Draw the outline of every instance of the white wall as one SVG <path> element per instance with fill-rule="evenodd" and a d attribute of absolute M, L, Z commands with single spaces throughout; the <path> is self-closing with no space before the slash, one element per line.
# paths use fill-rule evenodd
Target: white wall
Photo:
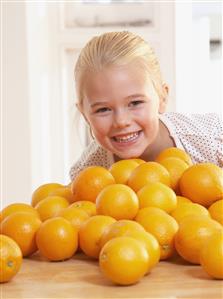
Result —
<path fill-rule="evenodd" d="M 220 18 L 220 4 L 200 2 L 194 7 L 194 2 L 189 0 L 186 2 L 176 2 L 175 9 L 176 28 L 175 49 L 176 53 L 175 57 L 176 65 L 176 111 L 184 113 L 204 113 L 213 112 L 222 114 L 222 57 L 215 60 L 211 59 L 210 46 L 210 39 L 213 34 L 209 16 L 214 16 L 211 8 L 215 8 L 214 12 L 216 15 L 215 19 Z M 198 5 L 201 12 L 201 16 L 198 12 Z M 202 15 L 202 8 L 206 12 Z"/>
<path fill-rule="evenodd" d="M 21 3 L 2 3 L 2 41 L 2 64 L 1 68 L 2 78 L 2 96 L 1 100 L 2 106 L 1 116 L 2 136 L 1 155 L 2 159 L 1 164 L 1 205 L 4 206 L 11 202 L 22 202 L 30 200 L 31 190 L 30 177 L 31 179 L 30 148 L 29 115 L 29 107 L 27 83 L 27 63 L 26 38 L 25 5 Z"/>
<path fill-rule="evenodd" d="M 81 149 L 81 145 L 77 146 L 80 132 L 73 124 L 71 110 L 73 103 L 73 64 L 81 47 L 91 36 L 99 33 L 97 28 L 93 28 L 82 30 L 66 27 L 60 14 L 64 11 L 57 9 L 65 4 L 41 2 L 31 3 L 13 2 L 3 3 L 2 20 L 2 39 L 3 43 L 2 68 L 3 81 L 1 102 L 2 106 L 1 119 L 2 131 L 1 192 L 1 206 L 14 202 L 29 202 L 33 190 L 41 184 L 52 181 L 63 183 L 67 183 L 67 177 L 72 157 L 77 158 Z M 176 5 L 176 36 L 174 36 L 174 16 L 173 3 L 167 9 L 159 2 L 163 9 L 157 11 L 156 19 L 159 26 L 150 32 L 144 31 L 145 37 L 155 42 L 153 47 L 157 48 L 165 78 L 171 86 L 174 101 L 170 105 L 170 110 L 187 111 L 195 108 L 194 99 L 196 92 L 205 95 L 205 90 L 200 88 L 207 85 L 205 74 L 201 72 L 203 80 L 195 80 L 199 70 L 198 65 L 202 63 L 198 50 L 198 59 L 193 55 L 192 30 L 192 16 L 191 5 L 187 1 L 180 7 Z M 211 80 L 211 88 L 220 84 L 220 80 Z M 205 35 L 203 41 L 207 51 L 207 40 Z M 198 104 L 196 110 L 206 109 L 204 105 L 200 109 Z M 176 101 L 175 96 L 175 72 L 176 74 Z M 135 31 L 141 34 L 140 29 L 136 27 Z M 203 55 L 208 53 L 200 48 Z M 195 64 L 191 67 L 192 59 Z M 176 49 L 173 48 L 176 41 Z"/>
<path fill-rule="evenodd" d="M 3 95 L 2 99 L 3 105 L 3 164 L 2 197 L 4 206 L 12 202 L 29 202 L 33 190 L 43 183 L 51 182 L 68 183 L 68 174 L 70 166 L 79 156 L 82 150 L 82 146 L 78 140 L 81 131 L 73 125 L 73 117 L 71 108 L 74 104 L 73 90 L 74 86 L 73 78 L 73 65 L 82 46 L 94 35 L 107 30 L 117 30 L 117 28 L 97 28 L 83 29 L 66 27 L 66 15 L 63 10 L 64 4 L 42 2 L 9 2 L 3 4 L 3 17 L 2 24 L 4 33 L 3 40 L 4 53 L 3 57 L 4 65 L 2 70 L 3 76 Z M 153 43 L 161 60 L 161 64 L 168 82 L 173 86 L 174 79 L 173 32 L 173 5 L 157 4 L 155 15 L 155 28 L 149 29 L 132 28 Z M 174 87 L 171 92 L 174 96 Z M 168 56 L 168 61 L 164 58 Z"/>

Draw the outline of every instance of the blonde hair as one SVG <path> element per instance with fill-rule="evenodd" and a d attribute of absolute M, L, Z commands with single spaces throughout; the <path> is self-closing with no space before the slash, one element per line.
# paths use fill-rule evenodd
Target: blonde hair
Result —
<path fill-rule="evenodd" d="M 92 38 L 81 51 L 75 67 L 75 78 L 78 101 L 79 105 L 82 106 L 83 100 L 83 90 L 82 86 L 84 78 L 84 74 L 89 71 L 100 71 L 107 67 L 125 65 L 134 61 L 141 62 L 141 64 L 149 74 L 151 80 L 159 96 L 163 96 L 162 87 L 163 83 L 159 63 L 157 58 L 152 48 L 144 39 L 137 35 L 127 31 L 123 31 L 121 32 L 108 32 Z"/>

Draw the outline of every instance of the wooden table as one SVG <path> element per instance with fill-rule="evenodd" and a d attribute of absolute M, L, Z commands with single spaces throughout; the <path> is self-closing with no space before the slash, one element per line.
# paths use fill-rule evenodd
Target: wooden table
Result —
<path fill-rule="evenodd" d="M 163 261 L 158 264 L 149 275 L 145 276 L 139 283 L 131 286 L 118 286 L 113 284 L 104 277 L 100 271 L 97 261 L 92 260 L 81 254 L 76 254 L 72 259 L 62 262 L 49 262 L 37 255 L 25 260 L 24 258 L 22 266 L 18 274 L 8 283 L 1 284 L 1 294 L 0 298 L 69 298 L 163 298 L 207 298 L 211 299 L 216 298 L 223 298 L 222 281 L 211 279 L 203 270 L 200 266 L 191 265 L 183 261 L 179 256 L 169 261 Z"/>

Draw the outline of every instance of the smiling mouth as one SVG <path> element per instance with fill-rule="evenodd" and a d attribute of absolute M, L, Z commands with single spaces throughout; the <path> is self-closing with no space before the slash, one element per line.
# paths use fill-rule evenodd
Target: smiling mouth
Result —
<path fill-rule="evenodd" d="M 120 136 L 116 136 L 112 137 L 113 140 L 119 143 L 126 143 L 136 140 L 139 136 L 141 132 L 142 131 L 138 131 L 138 132 L 131 133 Z"/>

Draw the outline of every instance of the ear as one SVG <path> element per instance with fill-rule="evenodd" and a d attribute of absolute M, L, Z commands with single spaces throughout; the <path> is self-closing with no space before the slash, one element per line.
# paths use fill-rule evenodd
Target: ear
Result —
<path fill-rule="evenodd" d="M 78 111 L 79 110 L 80 113 L 82 113 L 82 109 L 80 103 L 76 103 L 76 107 Z"/>
<path fill-rule="evenodd" d="M 165 83 L 163 83 L 162 86 L 162 94 L 160 98 L 159 109 L 159 113 L 161 114 L 165 112 L 166 110 L 167 105 L 168 101 L 169 88 L 167 84 Z"/>

